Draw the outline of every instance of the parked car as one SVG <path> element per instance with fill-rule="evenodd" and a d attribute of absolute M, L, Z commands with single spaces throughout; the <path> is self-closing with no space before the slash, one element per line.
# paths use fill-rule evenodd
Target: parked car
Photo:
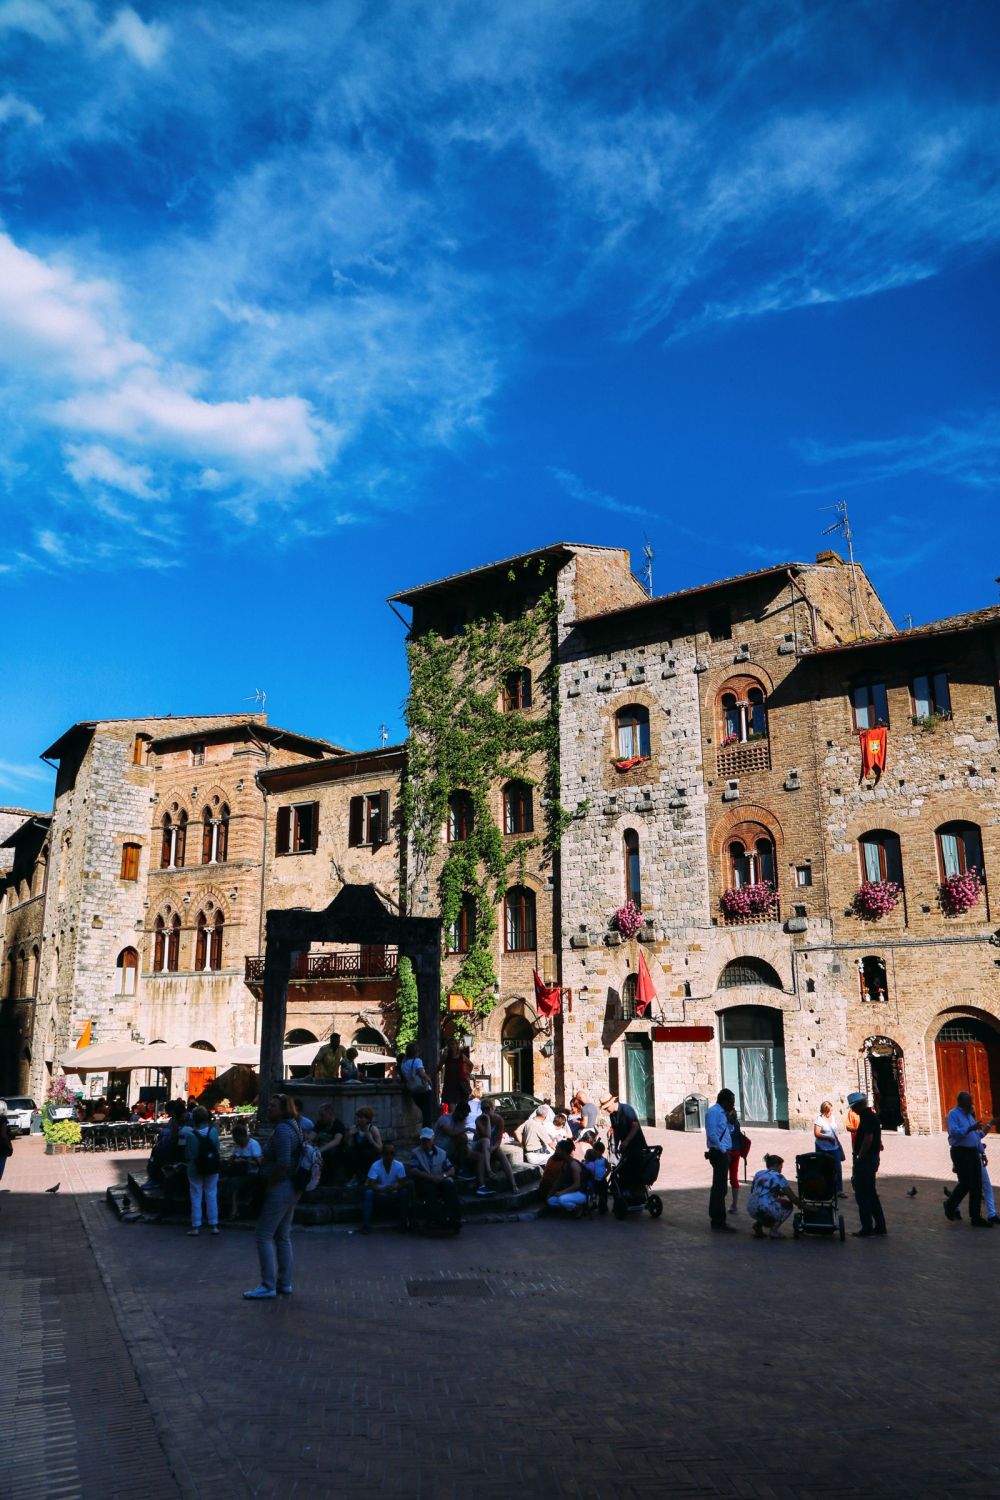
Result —
<path fill-rule="evenodd" d="M 4 1101 L 7 1106 L 7 1117 L 12 1136 L 30 1133 L 32 1115 L 36 1112 L 36 1105 L 34 1100 L 26 1096 L 6 1096 Z"/>

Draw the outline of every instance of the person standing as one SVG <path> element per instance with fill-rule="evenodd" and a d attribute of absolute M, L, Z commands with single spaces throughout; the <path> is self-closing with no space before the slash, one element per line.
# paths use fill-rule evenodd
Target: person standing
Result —
<path fill-rule="evenodd" d="M 438 1070 L 442 1077 L 441 1088 L 441 1101 L 452 1110 L 460 1102 L 464 1101 L 468 1095 L 465 1073 L 465 1063 L 457 1038 L 452 1037 L 448 1042 Z"/>
<path fill-rule="evenodd" d="M 847 1099 L 848 1106 L 857 1114 L 858 1124 L 853 1135 L 853 1167 L 852 1180 L 862 1228 L 854 1232 L 854 1237 L 864 1238 L 885 1236 L 887 1232 L 884 1216 L 877 1189 L 877 1175 L 879 1170 L 881 1149 L 881 1124 L 878 1114 L 869 1106 L 867 1095 L 862 1092 L 852 1092 Z"/>
<path fill-rule="evenodd" d="M 728 1112 L 732 1141 L 729 1156 L 729 1184 L 731 1195 L 731 1204 L 728 1211 L 731 1216 L 738 1212 L 738 1202 L 740 1185 L 739 1176 L 739 1164 L 748 1157 L 750 1144 L 749 1140 L 742 1132 L 737 1112 L 735 1107 Z"/>
<path fill-rule="evenodd" d="M 340 1033 L 332 1033 L 328 1041 L 321 1046 L 315 1056 L 311 1070 L 312 1077 L 336 1080 L 340 1077 L 341 1066 L 346 1056 L 346 1048 L 342 1045 Z"/>
<path fill-rule="evenodd" d="M 836 1176 L 836 1190 L 839 1197 L 843 1194 L 843 1182 L 842 1163 L 845 1158 L 845 1153 L 841 1145 L 833 1115 L 833 1109 L 831 1101 L 822 1101 L 820 1111 L 814 1123 L 814 1151 L 818 1154 L 828 1154 L 834 1157 Z"/>
<path fill-rule="evenodd" d="M 434 1127 L 434 1103 L 432 1082 L 419 1055 L 419 1047 L 415 1040 L 407 1045 L 404 1059 L 401 1065 L 400 1071 L 404 1087 L 421 1113 L 423 1127 Z"/>
<path fill-rule="evenodd" d="M 221 1158 L 218 1133 L 212 1124 L 209 1110 L 197 1105 L 192 1114 L 191 1125 L 185 1144 L 185 1155 L 191 1207 L 191 1227 L 187 1233 L 194 1238 L 199 1235 L 204 1215 L 209 1231 L 212 1235 L 218 1235 L 218 1185 Z"/>
<path fill-rule="evenodd" d="M 13 1153 L 13 1147 L 9 1123 L 7 1116 L 7 1106 L 6 1101 L 0 1099 L 0 1179 L 2 1179 L 7 1162 Z"/>
<path fill-rule="evenodd" d="M 709 1200 L 709 1217 L 712 1230 L 720 1232 L 736 1232 L 734 1227 L 727 1222 L 727 1211 L 726 1204 L 730 1165 L 730 1153 L 733 1147 L 730 1113 L 735 1107 L 735 1095 L 730 1089 L 723 1089 L 718 1093 L 716 1103 L 707 1110 L 705 1120 L 707 1156 L 712 1168 L 712 1181 Z"/>
<path fill-rule="evenodd" d="M 643 1175 L 643 1165 L 646 1143 L 636 1111 L 630 1104 L 620 1101 L 617 1095 L 607 1094 L 600 1101 L 600 1109 L 609 1115 L 613 1140 L 619 1163 L 618 1179 L 624 1191 L 639 1193 L 644 1188 Z"/>
<path fill-rule="evenodd" d="M 262 1173 L 266 1186 L 264 1201 L 257 1223 L 256 1240 L 261 1280 L 257 1287 L 242 1294 L 246 1300 L 274 1299 L 278 1294 L 291 1295 L 293 1258 L 290 1235 L 293 1216 L 300 1194 L 292 1180 L 304 1143 L 293 1100 L 287 1094 L 277 1094 L 271 1097 L 268 1109 L 268 1121 L 274 1128 L 263 1154 Z"/>
<path fill-rule="evenodd" d="M 968 1194 L 971 1225 L 977 1227 L 991 1228 L 993 1223 L 982 1215 L 982 1140 L 995 1123 L 992 1119 L 984 1123 L 976 1119 L 973 1109 L 973 1101 L 969 1092 L 963 1091 L 958 1094 L 955 1107 L 948 1113 L 946 1125 L 952 1161 L 958 1182 L 943 1204 L 945 1217 L 952 1221 L 957 1218 L 959 1205 L 964 1197 Z"/>

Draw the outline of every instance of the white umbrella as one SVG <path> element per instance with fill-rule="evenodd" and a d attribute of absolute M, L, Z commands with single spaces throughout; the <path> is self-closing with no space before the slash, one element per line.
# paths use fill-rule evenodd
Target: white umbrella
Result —
<path fill-rule="evenodd" d="M 125 1041 L 69 1050 L 58 1059 L 62 1071 L 79 1073 L 155 1069 L 218 1067 L 227 1065 L 227 1055 L 186 1046 L 164 1043 L 141 1046 Z"/>

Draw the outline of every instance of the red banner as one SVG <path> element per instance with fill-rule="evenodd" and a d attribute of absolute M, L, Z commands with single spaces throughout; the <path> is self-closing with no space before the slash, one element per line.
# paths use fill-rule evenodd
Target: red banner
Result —
<path fill-rule="evenodd" d="M 560 1013 L 561 1008 L 561 991 L 559 986 L 546 986 L 536 970 L 533 973 L 536 1009 L 540 1014 L 547 1017 Z"/>
<path fill-rule="evenodd" d="M 870 775 L 874 775 L 876 785 L 886 767 L 887 745 L 887 730 L 883 727 L 859 731 L 862 759 L 862 768 L 860 780 L 864 780 Z"/>
<path fill-rule="evenodd" d="M 711 1041 L 714 1036 L 714 1028 L 710 1026 L 653 1026 L 652 1031 L 652 1041 L 657 1042 L 704 1042 Z"/>

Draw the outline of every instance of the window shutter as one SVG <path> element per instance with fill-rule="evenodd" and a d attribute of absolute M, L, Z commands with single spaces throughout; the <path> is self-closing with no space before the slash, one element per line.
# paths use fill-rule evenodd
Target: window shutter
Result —
<path fill-rule="evenodd" d="M 228 813 L 224 812 L 218 824 L 218 835 L 216 851 L 217 857 L 217 862 L 226 862 L 228 857 L 228 842 L 229 820 Z"/>
<path fill-rule="evenodd" d="M 530 708 L 532 704 L 532 684 L 531 673 L 529 669 L 525 669 L 522 675 L 520 701 L 520 708 Z"/>
<path fill-rule="evenodd" d="M 383 790 L 378 793 L 379 825 L 379 844 L 386 844 L 389 839 L 388 819 L 389 811 L 389 795 L 387 790 Z"/>
<path fill-rule="evenodd" d="M 210 816 L 206 810 L 203 826 L 202 851 L 202 863 L 206 864 L 211 861 L 212 845 L 212 825 Z"/>
<path fill-rule="evenodd" d="M 161 868 L 168 868 L 170 864 L 170 844 L 171 836 L 169 819 L 165 819 L 163 825 L 163 831 L 161 849 Z"/>
<path fill-rule="evenodd" d="M 187 824 L 186 818 L 182 818 L 178 821 L 175 849 L 175 864 L 176 868 L 182 868 L 185 863 Z"/>
<path fill-rule="evenodd" d="M 349 816 L 349 846 L 354 847 L 360 846 L 363 842 L 364 826 L 364 800 L 362 796 L 355 796 L 350 799 Z"/>
<path fill-rule="evenodd" d="M 288 854 L 290 845 L 290 832 L 291 810 L 289 806 L 282 806 L 277 809 L 276 842 L 276 854 Z"/>
<path fill-rule="evenodd" d="M 312 824 L 311 841 L 309 846 L 312 851 L 317 851 L 319 840 L 319 804 L 317 800 L 311 804 L 312 812 Z"/>

